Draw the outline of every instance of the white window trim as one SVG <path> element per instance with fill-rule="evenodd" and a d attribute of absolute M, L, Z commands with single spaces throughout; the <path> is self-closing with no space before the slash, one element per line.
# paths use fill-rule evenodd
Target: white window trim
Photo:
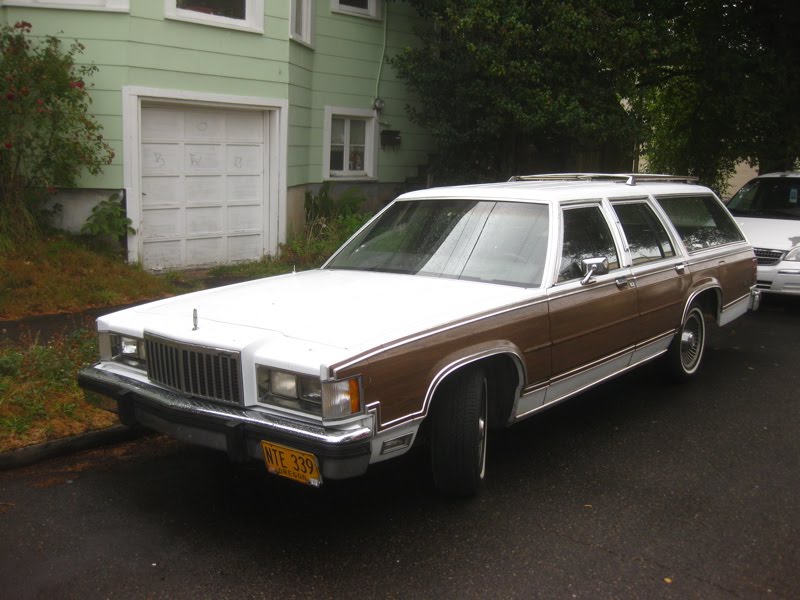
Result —
<path fill-rule="evenodd" d="M 236 19 L 206 14 L 194 11 L 178 8 L 176 0 L 164 0 L 165 18 L 194 23 L 214 26 L 258 33 L 264 33 L 264 0 L 246 0 L 245 9 L 246 19 Z"/>
<path fill-rule="evenodd" d="M 0 6 L 12 6 L 60 9 L 99 11 L 120 12 L 129 12 L 129 0 L 0 0 Z"/>
<path fill-rule="evenodd" d="M 291 0 L 290 7 L 291 13 L 289 35 L 292 40 L 307 46 L 313 49 L 314 29 L 315 20 L 314 10 L 315 12 L 314 0 Z M 303 3 L 303 20 L 301 33 L 296 33 L 296 22 L 295 18 L 296 12 L 295 7 L 297 3 Z"/>
<path fill-rule="evenodd" d="M 343 4 L 338 0 L 331 0 L 331 12 L 363 17 L 378 20 L 382 19 L 382 0 L 368 0 L 368 9 L 364 10 Z"/>
<path fill-rule="evenodd" d="M 324 114 L 323 147 L 323 180 L 339 181 L 346 180 L 377 180 L 377 149 L 378 137 L 377 116 L 374 110 L 343 107 L 326 106 Z M 360 174 L 331 174 L 330 163 L 331 135 L 332 122 L 333 117 L 366 119 L 365 136 L 365 155 L 364 160 L 365 174 Z"/>
<path fill-rule="evenodd" d="M 124 165 L 123 172 L 127 203 L 127 215 L 132 221 L 136 233 L 128 235 L 128 262 L 141 262 L 141 241 L 139 234 L 142 216 L 141 205 L 141 108 L 143 102 L 172 103 L 184 106 L 189 105 L 245 108 L 264 111 L 270 133 L 265 150 L 265 177 L 264 194 L 270 199 L 265 216 L 264 242 L 266 251 L 274 255 L 287 238 L 287 190 L 286 186 L 288 135 L 288 101 L 284 99 L 240 96 L 133 86 L 125 86 L 122 90 L 123 146 Z"/>

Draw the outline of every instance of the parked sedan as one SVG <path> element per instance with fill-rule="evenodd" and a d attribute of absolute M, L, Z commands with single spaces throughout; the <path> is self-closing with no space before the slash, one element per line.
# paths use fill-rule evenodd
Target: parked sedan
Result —
<path fill-rule="evenodd" d="M 783 172 L 762 175 L 745 184 L 730 200 L 728 207 L 753 246 L 758 260 L 757 287 L 764 293 L 800 296 L 800 172 Z"/>
<path fill-rule="evenodd" d="M 100 362 L 81 371 L 78 380 L 92 402 L 118 413 L 124 424 L 140 424 L 183 440 L 225 451 L 234 460 L 260 459 L 271 473 L 316 486 L 326 480 L 359 476 L 372 464 L 398 457 L 417 444 L 429 447 L 434 483 L 445 493 L 475 494 L 485 476 L 488 431 L 514 424 L 610 378 L 658 357 L 678 380 L 694 376 L 702 365 L 708 320 L 724 326 L 757 306 L 754 252 L 724 206 L 710 189 L 670 176 L 561 174 L 515 178 L 507 183 L 429 189 L 401 195 L 360 230 L 321 269 L 273 277 L 146 304 L 99 318 Z"/>

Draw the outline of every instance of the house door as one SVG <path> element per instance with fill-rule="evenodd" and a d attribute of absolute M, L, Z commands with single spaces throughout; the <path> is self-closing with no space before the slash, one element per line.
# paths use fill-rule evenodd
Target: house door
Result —
<path fill-rule="evenodd" d="M 265 253 L 268 209 L 265 181 L 268 177 L 264 148 L 268 140 L 268 123 L 264 112 L 213 108 L 166 106 L 142 106 L 140 143 L 141 203 L 141 222 L 139 226 L 140 256 L 144 267 L 153 270 L 187 268 L 258 259 Z"/>

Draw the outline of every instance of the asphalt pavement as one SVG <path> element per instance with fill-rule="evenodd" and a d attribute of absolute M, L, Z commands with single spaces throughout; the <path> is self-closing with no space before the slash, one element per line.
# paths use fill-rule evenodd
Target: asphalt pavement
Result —
<path fill-rule="evenodd" d="M 425 453 L 419 452 L 375 467 L 360 479 L 325 483 L 318 491 L 267 475 L 262 464 L 231 466 L 223 454 L 154 436 L 61 456 L 0 474 L 0 596 L 11 598 L 586 598 L 727 599 L 800 598 L 800 397 L 796 364 L 800 351 L 800 315 L 770 306 L 710 335 L 704 368 L 696 380 L 681 386 L 665 384 L 656 365 L 647 366 L 490 437 L 487 484 L 475 500 L 459 501 L 439 496 L 432 486 Z"/>

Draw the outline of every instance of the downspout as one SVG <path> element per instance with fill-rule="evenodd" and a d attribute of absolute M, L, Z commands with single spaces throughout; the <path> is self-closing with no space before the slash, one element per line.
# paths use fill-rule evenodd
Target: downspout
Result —
<path fill-rule="evenodd" d="M 383 43 L 379 65 L 376 81 L 373 104 L 373 108 L 379 111 L 378 104 L 378 100 L 380 100 L 379 91 L 379 86 L 382 74 L 382 69 L 385 58 L 387 45 L 388 29 L 388 21 L 389 3 L 383 3 L 384 13 L 384 20 Z"/>

